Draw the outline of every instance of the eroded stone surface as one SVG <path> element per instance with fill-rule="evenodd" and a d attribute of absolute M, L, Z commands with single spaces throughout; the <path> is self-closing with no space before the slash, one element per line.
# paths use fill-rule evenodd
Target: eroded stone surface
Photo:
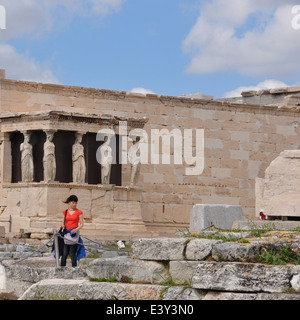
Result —
<path fill-rule="evenodd" d="M 158 238 L 156 239 L 140 239 L 134 242 L 132 248 L 133 252 L 132 253 L 133 257 L 140 259 L 147 260 L 183 260 L 187 243 L 189 243 L 187 239 Z"/>
<path fill-rule="evenodd" d="M 289 280 L 292 273 L 290 266 L 273 266 L 258 264 L 244 263 L 200 262 L 198 266 L 195 268 L 192 280 L 192 284 L 193 288 L 211 290 L 238 292 L 259 292 L 261 291 L 274 293 L 283 292 L 290 284 Z"/>
<path fill-rule="evenodd" d="M 159 300 L 165 287 L 156 285 L 129 284 L 125 283 L 111 283 L 103 282 L 99 283 L 86 280 L 77 280 L 55 279 L 46 279 L 48 280 L 43 280 L 32 286 L 21 296 L 19 300 L 49 299 L 60 300 L 68 300 L 72 299 L 85 300 L 109 300 L 113 299 L 120 300 Z"/>
<path fill-rule="evenodd" d="M 170 276 L 166 265 L 155 261 L 144 261 L 135 259 L 128 257 L 117 257 L 113 258 L 101 258 L 95 260 L 89 264 L 86 270 L 88 276 L 92 278 L 103 278 L 107 279 L 112 277 L 116 277 L 120 281 L 126 279 L 133 282 L 150 283 L 154 283 L 158 284 L 169 279 Z"/>

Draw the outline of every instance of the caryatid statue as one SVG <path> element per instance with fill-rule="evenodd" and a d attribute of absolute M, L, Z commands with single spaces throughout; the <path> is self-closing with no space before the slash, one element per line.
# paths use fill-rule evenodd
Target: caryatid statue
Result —
<path fill-rule="evenodd" d="M 56 165 L 55 150 L 55 146 L 53 142 L 54 132 L 55 131 L 46 131 L 46 141 L 44 145 L 44 155 L 43 159 L 44 171 L 44 181 L 46 182 L 50 182 L 55 180 L 56 172 Z"/>
<path fill-rule="evenodd" d="M 20 145 L 21 157 L 21 163 L 22 181 L 25 182 L 32 182 L 34 179 L 34 166 L 32 150 L 32 146 L 29 141 L 30 141 L 30 133 L 26 132 L 23 132 L 24 138 L 24 142 Z"/>
<path fill-rule="evenodd" d="M 128 159 L 131 166 L 130 185 L 130 187 L 134 187 L 137 184 L 139 176 L 141 165 L 141 153 L 140 148 L 141 138 L 138 136 L 137 136 L 135 141 L 133 141 L 133 144 L 129 150 L 128 155 Z"/>
<path fill-rule="evenodd" d="M 83 134 L 81 133 L 76 133 L 75 135 L 76 139 L 74 144 L 72 147 L 72 151 L 73 171 L 73 182 L 82 184 L 85 183 L 86 173 L 86 167 L 84 155 L 84 148 L 82 144 L 81 143 Z"/>
<path fill-rule="evenodd" d="M 103 185 L 108 185 L 110 182 L 111 166 L 113 158 L 112 155 L 112 149 L 110 145 L 111 137 L 112 136 L 108 135 L 104 137 L 104 142 L 101 146 L 100 148 L 100 152 L 101 176 L 101 181 Z"/>

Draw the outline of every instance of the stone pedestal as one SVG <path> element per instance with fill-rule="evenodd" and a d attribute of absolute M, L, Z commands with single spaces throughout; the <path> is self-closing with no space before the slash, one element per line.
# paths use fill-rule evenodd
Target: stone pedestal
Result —
<path fill-rule="evenodd" d="M 12 233 L 24 233 L 33 238 L 38 234 L 44 233 L 50 235 L 54 229 L 59 229 L 63 218 L 63 210 L 67 208 L 67 204 L 63 203 L 71 193 L 79 196 L 78 208 L 83 211 L 85 223 L 84 227 L 81 231 L 81 235 L 98 236 L 107 239 L 127 239 L 135 236 L 145 236 L 147 230 L 142 215 L 141 195 L 142 189 L 137 188 L 131 189 L 124 187 L 80 184 L 46 183 L 29 183 L 7 184 L 3 184 L 3 201 L 6 206 L 1 218 L 12 216 Z"/>
<path fill-rule="evenodd" d="M 243 220 L 242 206 L 223 205 L 199 204 L 195 204 L 193 208 L 190 213 L 190 232 L 195 232 L 200 231 L 206 228 L 208 228 L 213 224 L 216 228 L 223 229 L 232 229 L 234 221 L 239 220 Z"/>

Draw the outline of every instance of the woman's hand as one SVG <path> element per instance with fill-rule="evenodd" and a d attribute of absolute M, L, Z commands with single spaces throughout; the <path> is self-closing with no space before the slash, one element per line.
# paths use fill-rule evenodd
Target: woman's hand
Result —
<path fill-rule="evenodd" d="M 74 234 L 78 232 L 78 228 L 76 228 L 72 230 L 71 233 Z"/>

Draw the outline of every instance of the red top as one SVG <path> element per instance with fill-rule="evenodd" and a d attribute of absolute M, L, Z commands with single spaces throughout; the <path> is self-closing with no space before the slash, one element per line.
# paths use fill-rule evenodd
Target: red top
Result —
<path fill-rule="evenodd" d="M 73 229 L 78 227 L 79 220 L 79 216 L 84 213 L 81 210 L 77 209 L 76 210 L 71 216 L 68 209 L 67 214 L 65 222 L 65 228 L 68 230 Z M 63 215 L 65 215 L 65 209 L 63 212 Z"/>

